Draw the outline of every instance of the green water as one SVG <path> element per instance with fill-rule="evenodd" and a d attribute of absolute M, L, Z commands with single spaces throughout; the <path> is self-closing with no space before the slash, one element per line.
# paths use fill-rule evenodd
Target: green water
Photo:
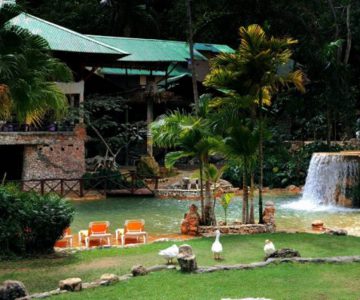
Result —
<path fill-rule="evenodd" d="M 111 231 L 115 231 L 116 228 L 122 228 L 126 219 L 144 219 L 146 223 L 146 231 L 153 235 L 179 233 L 180 223 L 189 206 L 194 203 L 200 207 L 200 202 L 196 201 L 148 198 L 132 198 L 110 198 L 105 200 L 81 202 L 72 202 L 76 210 L 75 218 L 71 226 L 74 233 L 81 229 L 86 229 L 90 221 L 101 220 L 106 220 L 111 222 Z M 275 202 L 276 206 L 276 221 L 278 230 L 292 230 L 307 231 L 311 230 L 311 221 L 318 219 L 322 219 L 327 227 L 338 227 L 347 229 L 352 234 L 360 236 L 360 210 L 338 209 L 305 210 L 299 209 L 293 209 L 286 207 L 287 204 L 298 201 L 299 197 L 284 195 L 279 196 L 266 196 L 264 202 L 271 200 Z M 228 211 L 228 220 L 232 221 L 237 219 L 241 219 L 241 200 L 237 197 L 231 204 Z M 215 209 L 217 220 L 223 220 L 223 208 L 218 204 Z M 256 210 L 255 217 L 259 216 Z"/>

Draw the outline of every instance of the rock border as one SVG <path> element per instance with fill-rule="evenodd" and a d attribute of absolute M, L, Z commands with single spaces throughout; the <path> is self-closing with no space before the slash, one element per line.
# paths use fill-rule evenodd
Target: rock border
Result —
<path fill-rule="evenodd" d="M 323 263 L 340 264 L 357 262 L 358 264 L 360 261 L 360 256 L 334 256 L 336 257 L 313 258 L 304 258 L 300 257 L 286 258 L 270 258 L 264 262 L 258 262 L 247 264 L 225 265 L 216 266 L 210 267 L 199 267 L 194 273 L 208 273 L 217 271 L 234 270 L 248 270 L 265 267 L 272 264 L 277 264 L 293 262 L 294 263 L 314 263 L 319 264 Z"/>
<path fill-rule="evenodd" d="M 360 255 L 358 256 L 341 256 L 317 258 L 303 258 L 299 257 L 289 258 L 270 258 L 264 262 L 258 262 L 247 264 L 224 265 L 214 266 L 206 266 L 200 267 L 192 273 L 196 274 L 209 273 L 218 271 L 235 270 L 251 270 L 265 267 L 271 265 L 278 265 L 284 263 L 311 263 L 320 264 L 324 263 L 337 264 L 356 263 L 360 263 Z M 102 286 L 106 286 L 118 282 L 126 281 L 135 277 L 131 274 L 125 274 L 120 276 L 115 275 L 118 280 L 110 279 L 107 280 L 99 279 L 92 282 L 86 282 L 82 284 L 82 290 Z M 58 289 L 47 292 L 34 294 L 16 299 L 18 300 L 41 299 L 64 293 L 68 293 L 70 291 L 62 290 Z M 158 271 L 179 269 L 172 265 L 156 265 L 146 269 L 147 274 Z"/>

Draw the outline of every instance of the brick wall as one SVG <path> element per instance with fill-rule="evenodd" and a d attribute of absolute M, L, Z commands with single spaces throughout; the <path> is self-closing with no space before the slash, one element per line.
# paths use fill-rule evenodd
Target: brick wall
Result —
<path fill-rule="evenodd" d="M 86 130 L 81 126 L 77 126 L 73 132 L 0 132 L 0 145 L 24 145 L 24 155 L 22 177 L 24 180 L 31 179 L 66 178 L 78 178 L 82 176 L 85 171 L 85 148 Z"/>

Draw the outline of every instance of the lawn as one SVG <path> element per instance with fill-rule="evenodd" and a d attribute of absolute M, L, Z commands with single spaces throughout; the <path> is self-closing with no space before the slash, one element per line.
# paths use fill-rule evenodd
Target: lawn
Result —
<path fill-rule="evenodd" d="M 154 273 L 143 278 L 139 278 L 109 287 L 59 297 L 61 299 L 84 297 L 80 299 L 118 299 L 120 295 L 128 295 L 124 298 L 140 299 L 146 295 L 146 299 L 183 299 L 187 298 L 202 299 L 219 299 L 223 296 L 233 297 L 242 296 L 266 296 L 275 299 L 309 299 L 308 295 L 315 295 L 313 299 L 358 299 L 360 294 L 360 264 L 338 265 L 307 265 L 290 264 L 270 267 L 251 271 L 232 271 L 198 275 L 184 275 L 174 271 Z M 23 281 L 30 292 L 37 292 L 50 290 L 56 288 L 59 280 L 70 277 L 79 277 L 86 281 L 90 281 L 98 278 L 104 273 L 114 273 L 119 275 L 129 273 L 129 269 L 136 264 L 147 266 L 163 263 L 163 259 L 157 255 L 158 251 L 171 245 L 171 241 L 151 244 L 135 248 L 117 249 L 102 249 L 80 252 L 68 256 L 59 255 L 49 258 L 26 259 L 14 261 L 2 261 L 0 267 L 0 280 L 13 279 Z M 360 238 L 348 236 L 329 236 L 325 235 L 276 233 L 245 236 L 224 236 L 220 238 L 224 248 L 224 259 L 221 264 L 249 263 L 263 260 L 264 239 L 270 238 L 278 248 L 289 247 L 299 250 L 303 257 L 319 257 L 343 255 L 360 255 Z M 213 238 L 193 239 L 187 242 L 193 247 L 198 259 L 198 264 L 207 266 L 219 264 L 213 260 L 210 250 Z M 190 291 L 196 294 L 191 297 Z"/>
<path fill-rule="evenodd" d="M 195 299 L 218 300 L 222 298 L 265 297 L 273 299 L 287 299 L 292 300 L 317 299 L 352 300 L 359 299 L 360 291 L 359 264 L 347 265 L 300 265 L 289 264 L 277 266 L 271 266 L 267 268 L 248 271 L 223 271 L 214 273 L 185 275 L 177 271 L 172 271 L 153 273 L 144 277 L 138 277 L 127 282 L 122 282 L 109 287 L 103 287 L 78 293 L 62 295 L 55 299 L 132 299 L 173 299 L 180 300 Z"/>

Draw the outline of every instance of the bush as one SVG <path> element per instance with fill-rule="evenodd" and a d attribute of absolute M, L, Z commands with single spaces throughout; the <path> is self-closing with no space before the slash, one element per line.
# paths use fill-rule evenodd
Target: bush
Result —
<path fill-rule="evenodd" d="M 151 177 L 154 176 L 159 176 L 160 172 L 160 169 L 158 164 L 154 158 L 153 156 L 146 155 L 141 157 L 136 166 L 137 173 L 138 175 L 146 177 L 147 176 Z"/>
<path fill-rule="evenodd" d="M 107 169 L 100 169 L 95 172 L 91 172 L 85 173 L 82 178 L 84 179 L 84 185 L 85 189 L 110 190 L 123 189 L 127 189 L 132 187 L 131 179 L 128 175 L 126 179 L 119 171 Z M 142 180 L 135 180 L 134 187 L 139 188 L 146 186 Z"/>
<path fill-rule="evenodd" d="M 11 185 L 9 186 L 0 186 L 0 257 L 12 255 L 22 255 L 48 253 L 53 251 L 54 244 L 62 235 L 65 228 L 69 226 L 73 218 L 74 210 L 71 205 L 59 196 L 55 194 L 49 194 L 44 196 L 34 193 L 22 192 L 16 187 Z"/>
<path fill-rule="evenodd" d="M 127 185 L 126 181 L 123 177 L 120 171 L 113 170 L 109 169 L 106 169 L 102 168 L 104 169 L 99 169 L 95 172 L 89 172 L 84 174 L 82 178 L 84 179 L 84 185 L 85 189 L 119 189 Z"/>

